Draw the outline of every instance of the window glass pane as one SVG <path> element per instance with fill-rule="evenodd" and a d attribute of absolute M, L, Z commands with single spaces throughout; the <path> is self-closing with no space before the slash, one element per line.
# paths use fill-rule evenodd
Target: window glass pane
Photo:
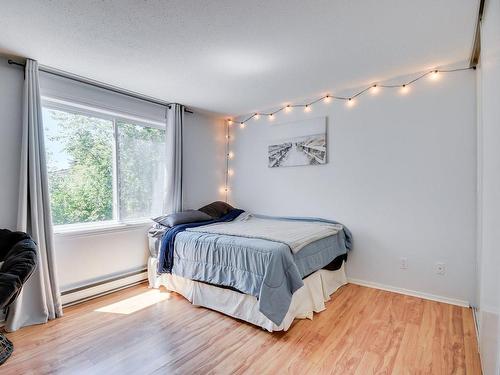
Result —
<path fill-rule="evenodd" d="M 43 107 L 43 117 L 45 132 L 45 142 L 53 225 L 93 222 L 109 220 L 113 220 L 113 125 L 112 121 Z"/>
<path fill-rule="evenodd" d="M 165 140 L 165 130 L 148 127 L 117 121 L 118 139 L 118 176 L 120 216 L 123 220 L 142 218 L 148 218 L 160 215 L 163 210 L 165 194 L 166 179 L 165 166 L 166 147 Z"/>

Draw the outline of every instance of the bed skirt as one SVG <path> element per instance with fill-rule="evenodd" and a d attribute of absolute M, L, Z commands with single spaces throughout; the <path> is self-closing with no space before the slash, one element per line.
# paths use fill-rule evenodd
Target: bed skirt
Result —
<path fill-rule="evenodd" d="M 304 279 L 304 286 L 294 293 L 289 309 L 282 323 L 278 326 L 261 313 L 258 308 L 258 301 L 256 297 L 231 290 L 188 279 L 172 274 L 166 274 L 157 275 L 157 258 L 150 257 L 148 261 L 148 269 L 149 287 L 158 288 L 163 285 L 167 290 L 174 291 L 182 295 L 194 305 L 208 308 L 261 327 L 271 332 L 288 330 L 294 319 L 313 319 L 313 312 L 318 313 L 326 309 L 325 303 L 336 290 L 347 283 L 344 262 L 338 271 L 318 270 Z"/>

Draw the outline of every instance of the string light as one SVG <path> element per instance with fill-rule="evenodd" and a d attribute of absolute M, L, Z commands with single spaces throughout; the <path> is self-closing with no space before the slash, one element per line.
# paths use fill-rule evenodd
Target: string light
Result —
<path fill-rule="evenodd" d="M 220 193 L 225 195 L 225 201 L 227 202 L 228 198 L 228 194 L 229 188 L 228 190 L 230 172 L 229 165 L 229 161 L 234 155 L 232 151 L 230 151 L 230 128 L 233 122 L 231 119 L 228 119 L 226 123 L 226 158 L 225 168 L 226 168 L 225 178 L 225 182 L 224 187 L 220 188 Z M 244 122 L 240 123 L 244 126 Z"/>
<path fill-rule="evenodd" d="M 400 84 L 385 85 L 379 84 L 372 84 L 364 89 L 350 96 L 335 96 L 328 94 L 310 102 L 302 104 L 288 104 L 269 113 L 255 113 L 241 122 L 244 123 L 253 118 L 259 118 L 259 116 L 268 116 L 269 120 L 274 120 L 276 114 L 282 111 L 286 113 L 290 112 L 295 107 L 304 107 L 304 111 L 308 112 L 312 110 L 311 106 L 320 101 L 327 103 L 334 99 L 337 100 L 341 100 L 345 101 L 347 106 L 350 107 L 354 106 L 358 97 L 364 94 L 368 91 L 374 95 L 378 93 L 381 88 L 398 88 L 403 95 L 409 92 L 409 85 L 427 76 L 431 79 L 438 79 L 441 73 L 448 73 L 462 71 L 477 68 L 473 66 L 471 67 L 461 68 L 445 70 L 435 69 L 426 72 L 408 82 Z"/>
<path fill-rule="evenodd" d="M 430 79 L 435 81 L 435 80 L 439 79 L 439 72 L 438 70 L 434 70 L 429 76 Z"/>
<path fill-rule="evenodd" d="M 283 107 L 269 113 L 255 113 L 246 119 L 240 122 L 240 127 L 245 128 L 247 122 L 253 118 L 257 121 L 261 116 L 268 116 L 269 120 L 274 120 L 276 114 L 282 111 L 287 113 L 291 112 L 294 107 L 304 107 L 304 112 L 309 112 L 312 110 L 311 106 L 321 101 L 325 103 L 330 103 L 333 99 L 346 101 L 345 102 L 348 107 L 353 107 L 356 103 L 356 98 L 364 94 L 368 91 L 373 95 L 379 94 L 380 88 L 398 88 L 403 95 L 409 93 L 409 85 L 427 76 L 430 80 L 435 80 L 439 79 L 441 73 L 448 73 L 462 71 L 472 69 L 476 70 L 476 66 L 454 69 L 448 70 L 441 70 L 435 69 L 422 74 L 414 79 L 406 83 L 389 85 L 373 84 L 351 96 L 335 96 L 327 94 L 319 98 L 308 103 L 300 104 L 287 104 Z M 220 193 L 224 195 L 227 203 L 229 190 L 229 177 L 234 176 L 234 170 L 229 167 L 229 160 L 234 159 L 234 153 L 229 150 L 230 144 L 230 126 L 235 122 L 231 119 L 227 119 L 226 124 L 226 162 L 225 185 L 219 189 Z"/>

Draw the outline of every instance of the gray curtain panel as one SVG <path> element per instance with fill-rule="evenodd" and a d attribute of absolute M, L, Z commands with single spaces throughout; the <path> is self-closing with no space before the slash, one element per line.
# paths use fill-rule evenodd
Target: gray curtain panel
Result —
<path fill-rule="evenodd" d="M 183 139 L 184 106 L 177 104 L 172 104 L 167 107 L 166 126 L 166 144 L 167 150 L 166 171 L 167 179 L 166 204 L 166 213 L 170 213 L 182 211 L 182 169 Z"/>
<path fill-rule="evenodd" d="M 23 102 L 22 139 L 20 176 L 18 218 L 17 230 L 29 233 L 38 245 L 38 266 L 25 285 L 17 299 L 10 308 L 7 316 L 6 327 L 7 331 L 13 331 L 28 325 L 43 323 L 62 315 L 62 311 L 56 270 L 47 175 L 42 117 L 42 110 L 39 86 L 38 62 L 28 59 L 26 63 Z"/>

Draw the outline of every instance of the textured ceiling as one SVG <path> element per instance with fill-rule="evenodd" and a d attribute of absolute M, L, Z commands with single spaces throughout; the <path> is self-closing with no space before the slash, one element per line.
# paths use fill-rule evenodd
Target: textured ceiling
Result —
<path fill-rule="evenodd" d="M 22 1 L 0 0 L 0 52 L 36 59 L 42 64 L 166 100 L 179 102 L 194 107 L 226 114 L 243 114 L 279 105 L 288 100 L 316 95 L 346 87 L 354 87 L 376 80 L 469 59 L 472 48 L 478 0 L 307 0 L 254 0 L 180 1 L 164 0 L 26 0 Z"/>

